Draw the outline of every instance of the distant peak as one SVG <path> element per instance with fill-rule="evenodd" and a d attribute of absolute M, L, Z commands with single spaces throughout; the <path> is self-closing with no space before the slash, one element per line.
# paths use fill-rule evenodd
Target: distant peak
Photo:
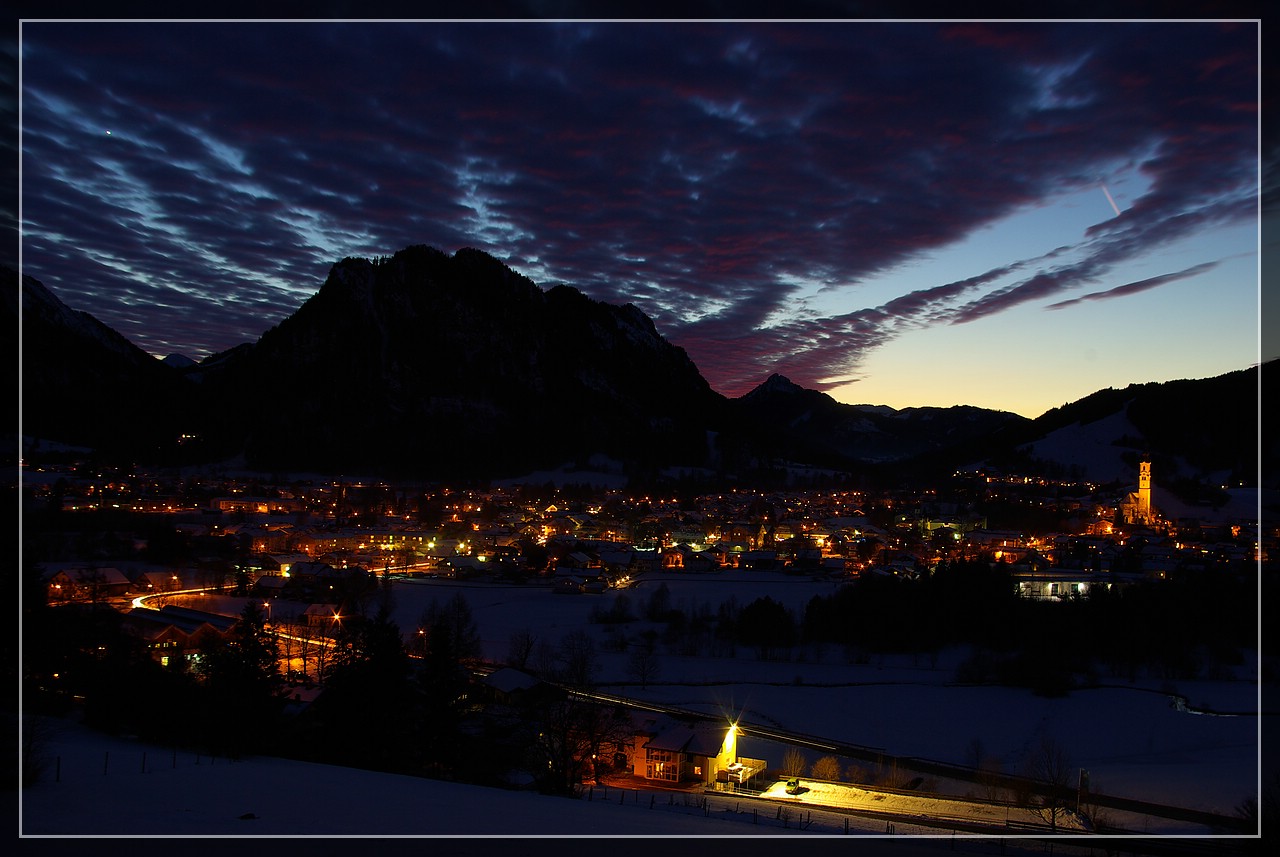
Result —
<path fill-rule="evenodd" d="M 804 392 L 804 388 L 784 375 L 775 372 L 762 384 L 741 398 L 748 399 L 756 399 L 773 395 L 796 395 Z"/>
<path fill-rule="evenodd" d="M 785 376 L 779 373 L 774 373 L 764 382 L 751 392 L 754 393 L 778 393 L 793 394 L 803 392 L 803 388 L 793 382 Z"/>

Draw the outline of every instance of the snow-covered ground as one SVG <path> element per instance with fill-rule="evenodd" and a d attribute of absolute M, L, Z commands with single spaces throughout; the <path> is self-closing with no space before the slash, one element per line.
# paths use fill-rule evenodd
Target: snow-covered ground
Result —
<path fill-rule="evenodd" d="M 504 660 L 512 633 L 523 628 L 554 646 L 569 632 L 585 628 L 598 641 L 599 683 L 610 692 L 742 720 L 883 750 L 887 754 L 971 765 L 976 747 L 1008 773 L 1021 773 L 1028 754 L 1047 736 L 1064 750 L 1072 766 L 1087 769 L 1094 791 L 1228 815 L 1246 798 L 1258 796 L 1260 717 L 1193 714 L 1176 706 L 1166 682 L 1153 679 L 1077 691 L 1053 700 L 1012 688 L 949 686 L 964 651 L 914 656 L 870 656 L 865 663 L 849 663 L 837 648 L 797 650 L 790 661 L 763 661 L 741 646 L 732 657 L 683 657 L 659 647 L 658 676 L 644 689 L 631 682 L 627 653 L 606 650 L 606 636 L 620 632 L 633 639 L 651 625 L 637 620 L 619 629 L 588 622 L 593 607 L 607 606 L 616 595 L 558 595 L 545 588 L 433 580 L 397 583 L 393 617 L 408 635 L 430 603 L 463 594 L 472 608 L 488 658 Z M 270 759 L 201 761 L 179 752 L 175 769 L 165 750 L 149 756 L 149 772 L 141 774 L 140 747 L 115 744 L 107 775 L 102 772 L 106 739 L 70 731 L 58 737 L 51 750 L 63 756 L 62 778 L 24 791 L 24 834 L 405 834 L 591 834 L 754 835 L 781 832 L 728 809 L 658 812 L 602 800 L 578 802 Z M 668 584 L 672 605 L 690 610 L 734 598 L 740 607 L 765 594 L 799 612 L 813 595 L 830 593 L 833 583 L 764 573 L 653 576 L 626 592 L 637 615 L 659 581 Z M 1255 670 L 1247 663 L 1235 681 L 1178 682 L 1176 690 L 1189 704 L 1224 712 L 1256 712 L 1260 705 Z M 744 737 L 738 752 L 780 767 L 785 747 Z M 1182 823 L 1143 819 L 1142 833 L 1183 835 L 1208 832 Z M 238 614 L 242 599 L 205 597 L 204 608 Z M 386 796 L 375 812 L 367 807 L 369 796 Z"/>
<path fill-rule="evenodd" d="M 792 805 L 796 813 L 808 811 L 814 806 L 854 810 L 865 813 L 887 813 L 941 822 L 958 821 L 987 824 L 996 826 L 1014 824 L 1042 827 L 1047 824 L 1046 817 L 1034 809 L 967 800 L 942 798 L 934 796 L 896 794 L 839 783 L 825 782 L 802 778 L 802 790 L 796 795 L 789 794 L 785 780 L 776 782 L 762 792 L 762 797 Z M 1059 809 L 1055 822 L 1057 831 L 1078 833 L 1087 829 L 1078 816 L 1068 808 Z"/>
<path fill-rule="evenodd" d="M 56 764 L 40 784 L 22 791 L 20 833 L 24 836 L 423 836 L 480 836 L 723 835 L 787 833 L 781 826 L 744 827 L 741 823 L 665 807 L 614 801 L 566 799 L 325 765 L 261 757 L 232 761 L 105 737 L 62 722 L 48 741 L 46 756 Z"/>

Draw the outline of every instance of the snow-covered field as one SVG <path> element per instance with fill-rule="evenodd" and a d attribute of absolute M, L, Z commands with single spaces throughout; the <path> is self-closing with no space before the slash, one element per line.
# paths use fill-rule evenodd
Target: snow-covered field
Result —
<path fill-rule="evenodd" d="M 949 686 L 963 651 L 946 651 L 935 656 L 875 656 L 851 665 L 838 649 L 796 651 L 790 661 L 763 661 L 741 646 L 732 657 L 683 657 L 659 647 L 657 677 L 642 690 L 627 672 L 628 652 L 607 651 L 606 635 L 620 632 L 634 639 L 650 625 L 638 620 L 619 629 L 588 622 L 593 606 L 607 606 L 616 595 L 558 595 L 545 588 L 432 580 L 397 583 L 393 618 L 409 634 L 429 604 L 463 593 L 472 609 L 488 658 L 504 660 L 512 633 L 523 628 L 554 646 L 571 631 L 585 629 L 598 640 L 599 684 L 612 692 L 804 733 L 884 750 L 887 754 L 971 765 L 976 745 L 1007 772 L 1020 773 L 1028 753 L 1047 736 L 1065 750 L 1072 766 L 1086 769 L 1095 791 L 1228 815 L 1245 799 L 1258 795 L 1260 717 L 1195 715 L 1174 705 L 1165 682 L 1154 679 L 1072 692 L 1053 700 L 1013 688 Z M 120 785 L 129 771 L 102 774 L 102 738 L 68 733 L 62 783 L 44 783 L 24 793 L 24 834 L 187 833 L 204 835 L 323 834 L 653 834 L 659 829 L 674 835 L 747 835 L 714 813 L 651 813 L 620 806 L 605 820 L 600 801 L 576 802 L 268 759 L 218 763 L 237 785 L 217 784 L 212 766 L 153 757 L 151 773 L 134 775 L 133 787 L 147 786 L 151 793 L 126 797 Z M 834 584 L 780 575 L 728 573 L 709 575 L 654 575 L 626 592 L 637 615 L 660 580 L 669 586 L 672 606 L 690 610 L 734 598 L 740 607 L 765 594 L 799 612 L 813 595 L 830 593 Z M 1221 711 L 1256 712 L 1260 700 L 1250 664 L 1235 681 L 1176 683 L 1189 704 Z M 738 752 L 779 766 L 785 747 L 744 737 Z M 356 805 L 357 796 L 375 793 L 395 797 L 374 816 Z M 238 613 L 241 600 L 206 598 L 205 609 Z M 1207 832 L 1170 822 L 1143 832 L 1178 834 Z M 133 747 L 118 764 L 138 767 L 139 748 Z M 85 743 L 81 762 L 70 763 L 71 746 Z M 183 771 L 182 788 L 165 786 Z M 755 825 L 750 835 L 779 832 Z M 91 757 L 95 776 L 83 770 Z"/>

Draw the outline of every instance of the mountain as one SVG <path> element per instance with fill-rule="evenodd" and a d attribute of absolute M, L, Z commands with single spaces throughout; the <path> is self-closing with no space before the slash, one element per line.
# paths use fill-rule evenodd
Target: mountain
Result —
<path fill-rule="evenodd" d="M 741 417 L 763 428 L 771 445 L 791 448 L 792 455 L 804 459 L 842 460 L 858 464 L 880 464 L 902 461 L 1024 426 L 1031 420 L 1016 414 L 967 406 L 910 408 L 899 410 L 885 406 L 843 404 L 820 392 L 802 388 L 777 373 L 734 403 Z"/>
<path fill-rule="evenodd" d="M 202 372 L 204 390 L 226 416 L 212 429 L 219 447 L 243 447 L 250 464 L 284 469 L 321 461 L 338 468 L 372 467 L 456 477 L 519 472 L 600 452 L 650 466 L 675 462 L 699 464 L 707 459 L 707 431 L 724 405 L 685 353 L 661 337 L 650 320 L 634 306 L 611 306 L 563 285 L 545 291 L 485 253 L 464 248 L 452 256 L 419 245 L 378 260 L 348 258 L 334 266 L 319 291 L 287 319 L 264 334 L 254 346 L 218 358 L 216 370 Z"/>
<path fill-rule="evenodd" d="M 125 456 L 155 456 L 183 432 L 181 407 L 186 385 L 169 369 L 86 312 L 71 310 L 37 280 L 24 276 L 19 289 L 18 274 L 11 269 L 0 269 L 6 297 L 5 308 L 15 329 L 21 330 L 21 429 L 26 436 L 97 448 L 110 448 Z M 17 300 L 23 301 L 20 327 Z"/>
<path fill-rule="evenodd" d="M 172 353 L 163 358 L 161 362 L 171 367 L 179 369 L 184 369 L 196 365 L 196 362 L 182 354 Z"/>
<path fill-rule="evenodd" d="M 37 281 L 6 270 L 6 304 L 16 328 L 21 296 L 23 434 L 90 447 L 112 456 L 163 463 L 212 462 L 241 456 L 253 468 L 269 471 L 356 472 L 397 477 L 483 480 L 584 461 L 597 452 L 622 460 L 631 477 L 651 478 L 668 465 L 687 465 L 751 480 L 790 461 L 861 474 L 874 481 L 932 481 L 961 467 L 985 466 L 1029 474 L 1072 475 L 1097 481 L 1132 480 L 1138 455 L 1156 460 L 1162 483 L 1251 481 L 1258 470 L 1258 403 L 1277 394 L 1274 364 L 1244 370 L 1215 378 L 1103 390 L 1033 419 L 968 406 L 908 408 L 844 404 L 776 374 L 742 398 L 728 400 L 713 391 L 684 351 L 666 341 L 640 309 L 598 302 L 565 285 L 544 290 L 487 254 L 467 248 L 451 255 L 420 245 L 375 260 L 348 258 L 334 265 L 320 289 L 293 314 L 258 338 L 189 366 L 181 359 L 155 360 L 88 314 L 69 309 Z M 1264 473 L 1274 474 L 1278 445 L 1271 438 L 1262 448 Z"/>
<path fill-rule="evenodd" d="M 1280 363 L 1273 361 L 1261 366 L 1232 372 L 1212 378 L 1129 385 L 1121 389 L 1109 388 L 1047 412 L 1034 421 L 1034 438 L 1017 449 L 1024 458 L 1057 463 L 1098 482 L 1129 479 L 1140 456 L 1150 458 L 1166 483 L 1179 481 L 1215 484 L 1253 483 L 1261 467 L 1265 482 L 1274 481 L 1280 459 L 1280 443 L 1275 433 L 1260 432 L 1259 406 L 1280 394 Z"/>

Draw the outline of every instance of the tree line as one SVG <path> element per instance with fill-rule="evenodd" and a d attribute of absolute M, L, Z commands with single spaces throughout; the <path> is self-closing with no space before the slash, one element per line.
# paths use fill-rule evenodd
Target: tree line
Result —
<path fill-rule="evenodd" d="M 407 636 L 392 618 L 391 591 L 383 590 L 360 612 L 341 618 L 323 642 L 323 691 L 305 708 L 295 703 L 296 686 L 286 680 L 281 657 L 299 650 L 285 645 L 290 628 L 266 622 L 260 602 L 249 599 L 233 629 L 189 657 L 171 657 L 163 667 L 145 640 L 128 629 L 123 614 L 102 604 L 33 605 L 25 618 L 24 714 L 60 716 L 79 708 L 86 726 L 111 734 L 129 734 L 158 744 L 231 757 L 259 754 L 490 785 L 528 784 L 548 794 L 573 794 L 585 779 L 625 763 L 620 754 L 632 737 L 630 717 L 623 710 L 586 703 L 562 689 L 591 687 L 599 666 L 593 637 L 579 630 L 557 639 L 540 639 L 527 630 L 512 635 L 512 656 L 528 671 L 554 681 L 515 699 L 497 700 L 482 684 L 480 637 L 468 603 L 460 593 L 445 601 L 433 601 Z"/>
<path fill-rule="evenodd" d="M 1026 686 L 1044 694 L 1061 694 L 1074 686 L 1106 680 L 1134 680 L 1141 674 L 1169 680 L 1227 677 L 1257 643 L 1257 591 L 1249 575 L 1217 570 L 1183 569 L 1164 579 L 1089 588 L 1087 594 L 1052 600 L 1025 598 L 1008 566 L 985 557 L 944 562 L 916 576 L 865 575 L 828 594 L 815 596 L 799 611 L 767 596 L 740 605 L 732 596 L 713 609 L 708 603 L 674 605 L 666 584 L 659 584 L 645 599 L 622 594 L 591 612 L 592 620 L 606 626 L 606 644 L 617 651 L 733 657 L 744 651 L 764 660 L 808 659 L 834 648 L 854 663 L 877 653 L 935 653 L 949 646 L 969 646 L 974 653 L 957 670 L 956 681 Z M 631 677 L 648 684 L 657 670 L 647 662 L 634 664 Z M 633 622 L 645 623 L 639 631 L 630 630 Z"/>

